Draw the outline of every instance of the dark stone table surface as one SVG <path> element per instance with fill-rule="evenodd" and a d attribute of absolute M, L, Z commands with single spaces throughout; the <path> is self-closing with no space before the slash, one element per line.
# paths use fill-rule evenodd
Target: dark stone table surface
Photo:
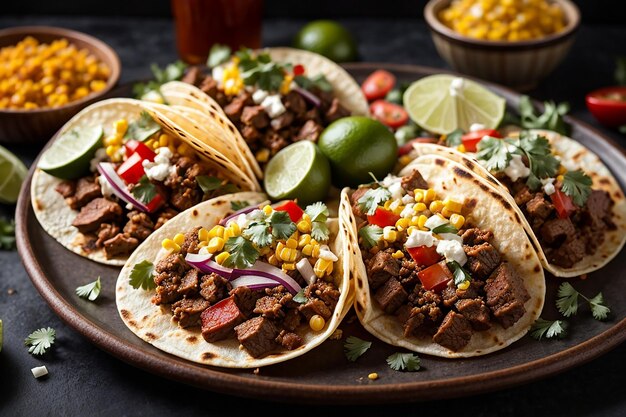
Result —
<path fill-rule="evenodd" d="M 258 400 L 237 398 L 203 391 L 154 376 L 120 361 L 95 347 L 65 324 L 51 311 L 32 285 L 21 263 L 17 252 L 0 251 L 0 318 L 4 323 L 4 346 L 0 356 L 0 416 L 157 416 L 244 415 L 276 412 L 302 416 L 333 412 L 357 415 L 378 415 L 521 416 L 626 416 L 626 344 L 593 361 L 556 376 L 519 387 L 467 398 L 404 405 L 335 407 L 290 405 L 280 406 Z M 21 25 L 42 24 L 66 27 L 89 33 L 107 42 L 119 53 L 123 66 L 121 83 L 148 77 L 150 62 L 165 64 L 176 59 L 172 24 L 168 19 L 0 16 L 0 28 Z M 584 106 L 584 94 L 592 89 L 613 84 L 614 57 L 626 54 L 626 25 L 588 26 L 582 25 L 573 49 L 564 63 L 530 95 L 537 99 L 569 100 L 574 115 L 598 127 Z M 363 61 L 403 63 L 448 68 L 436 53 L 423 20 L 379 20 L 357 19 L 342 21 L 358 37 L 360 54 Z M 29 355 L 22 342 L 30 332 L 45 325 L 57 329 L 58 341 L 52 352 L 42 359 Z M 304 20 L 270 20 L 264 22 L 263 43 L 268 46 L 287 45 Z M 30 147 L 8 146 L 29 165 L 39 150 Z M 34 379 L 29 369 L 43 364 L 49 368 L 50 376 L 42 381 Z M 613 131 L 601 129 L 609 136 L 626 146 L 626 138 Z M 14 207 L 0 205 L 0 216 L 12 216 Z"/>

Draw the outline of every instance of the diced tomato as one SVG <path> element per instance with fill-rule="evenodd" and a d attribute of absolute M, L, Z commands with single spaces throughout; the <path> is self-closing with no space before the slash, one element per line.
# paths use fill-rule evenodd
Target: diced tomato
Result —
<path fill-rule="evenodd" d="M 217 341 L 225 338 L 234 327 L 245 320 L 245 316 L 240 311 L 234 299 L 233 295 L 211 306 L 203 311 L 200 317 L 201 321 L 202 334 L 205 340 L 209 342 Z"/>
<path fill-rule="evenodd" d="M 439 262 L 419 272 L 418 273 L 418 277 L 423 285 L 424 289 L 438 292 L 444 289 L 449 281 L 453 278 L 449 270 L 445 264 L 442 265 L 443 262 Z"/>
<path fill-rule="evenodd" d="M 293 200 L 290 200 L 274 208 L 274 210 L 279 211 L 283 211 L 287 212 L 291 220 L 291 221 L 295 222 L 299 221 L 302 217 L 303 211 Z"/>
<path fill-rule="evenodd" d="M 124 161 L 120 166 L 117 171 L 118 175 L 128 184 L 134 184 L 138 182 L 145 174 L 144 168 L 142 164 L 143 160 L 139 153 L 134 153 Z"/>
<path fill-rule="evenodd" d="M 483 129 L 471 132 L 470 132 L 463 135 L 461 139 L 466 151 L 469 152 L 477 152 L 477 144 L 481 141 L 484 136 L 488 136 L 498 138 L 502 138 L 502 136 L 497 130 L 493 129 Z"/>
<path fill-rule="evenodd" d="M 396 80 L 395 76 L 389 72 L 384 70 L 377 70 L 368 76 L 361 86 L 362 90 L 366 98 L 371 101 L 377 99 L 384 98 L 387 94 L 395 86 Z"/>
<path fill-rule="evenodd" d="M 560 218 L 566 218 L 570 216 L 576 209 L 576 208 L 570 197 L 557 188 L 554 193 L 550 195 L 550 197 Z"/>
<path fill-rule="evenodd" d="M 436 251 L 436 246 L 420 246 L 411 248 L 407 248 L 407 250 L 411 256 L 418 265 L 430 266 L 436 263 L 441 259 L 441 255 Z"/>
<path fill-rule="evenodd" d="M 407 154 L 411 152 L 413 149 L 413 144 L 418 143 L 433 143 L 433 144 L 437 143 L 437 139 L 433 138 L 425 137 L 420 137 L 411 140 L 398 148 L 398 156 L 402 156 Z"/>
<path fill-rule="evenodd" d="M 155 211 L 162 205 L 164 201 L 163 197 L 159 194 L 156 194 L 156 195 L 146 206 L 149 212 L 151 213 Z"/>
<path fill-rule="evenodd" d="M 372 225 L 376 225 L 380 227 L 394 226 L 400 218 L 400 216 L 393 213 L 393 212 L 377 206 L 376 212 L 372 215 L 367 216 L 368 223 Z"/>
<path fill-rule="evenodd" d="M 393 128 L 397 128 L 407 123 L 409 117 L 407 112 L 402 106 L 383 100 L 375 100 L 370 106 L 370 111 L 373 117 L 387 126 Z"/>
<path fill-rule="evenodd" d="M 299 64 L 298 64 L 293 67 L 293 72 L 294 76 L 299 76 L 304 74 L 305 73 L 305 69 L 303 65 Z"/>
<path fill-rule="evenodd" d="M 124 144 L 126 155 L 129 158 L 133 153 L 137 153 L 142 157 L 140 158 L 146 159 L 152 162 L 157 154 L 143 143 L 139 141 L 135 140 L 129 140 Z"/>

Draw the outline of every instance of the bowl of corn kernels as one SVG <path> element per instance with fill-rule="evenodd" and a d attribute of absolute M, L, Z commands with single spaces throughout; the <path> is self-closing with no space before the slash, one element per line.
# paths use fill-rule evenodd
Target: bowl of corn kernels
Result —
<path fill-rule="evenodd" d="M 447 63 L 455 70 L 466 74 L 502 84 L 521 90 L 527 90 L 535 86 L 558 66 L 568 53 L 574 41 L 575 34 L 580 22 L 580 13 L 575 4 L 568 0 L 431 0 L 424 9 L 425 19 L 430 29 L 432 38 L 438 52 Z"/>
<path fill-rule="evenodd" d="M 84 107 L 104 97 L 115 85 L 119 79 L 120 71 L 120 62 L 118 56 L 108 45 L 97 39 L 83 33 L 61 28 L 35 26 L 31 27 L 17 27 L 0 30 L 0 142 L 9 143 L 45 143 L 63 124 Z"/>

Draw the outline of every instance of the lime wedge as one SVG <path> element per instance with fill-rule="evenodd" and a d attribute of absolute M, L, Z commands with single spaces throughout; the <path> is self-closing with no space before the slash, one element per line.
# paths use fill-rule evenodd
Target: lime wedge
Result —
<path fill-rule="evenodd" d="M 403 98 L 404 106 L 412 119 L 423 128 L 436 134 L 447 134 L 458 128 L 469 131 L 472 124 L 476 123 L 481 124 L 490 129 L 497 128 L 504 115 L 506 101 L 475 82 L 463 78 L 446 75 L 433 75 L 421 79 L 413 83 L 405 92 Z"/>
<path fill-rule="evenodd" d="M 39 161 L 38 167 L 49 174 L 56 177 L 64 179 L 71 179 L 81 177 L 89 168 L 89 164 L 96 151 L 101 145 L 101 141 L 103 134 L 102 126 L 94 127 L 75 128 L 57 138 L 51 146 L 41 157 Z"/>
<path fill-rule="evenodd" d="M 0 203 L 12 204 L 16 202 L 19 194 L 22 183 L 27 174 L 28 171 L 25 165 L 13 154 L 2 146 L 0 146 Z"/>
<path fill-rule="evenodd" d="M 265 188 L 268 195 L 274 200 L 291 199 L 297 199 L 300 204 L 306 204 L 318 201 L 324 200 L 330 188 L 331 171 L 329 162 L 316 145 L 309 141 L 303 140 L 290 145 L 278 152 L 269 162 L 265 171 Z"/>

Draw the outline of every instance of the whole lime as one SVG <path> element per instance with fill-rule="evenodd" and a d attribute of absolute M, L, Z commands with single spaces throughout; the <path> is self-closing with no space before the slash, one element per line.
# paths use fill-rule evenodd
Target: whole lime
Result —
<path fill-rule="evenodd" d="M 343 26 L 337 22 L 330 20 L 317 20 L 309 23 L 302 27 L 295 37 L 293 43 L 295 48 L 303 49 L 320 54 L 336 62 L 348 62 L 356 60 L 358 54 L 356 44 L 350 32 Z"/>
<path fill-rule="evenodd" d="M 318 144 L 321 150 L 330 161 L 332 172 L 332 183 L 338 187 L 349 186 L 354 187 L 360 184 L 371 182 L 370 172 L 380 179 L 386 176 L 393 168 L 397 160 L 397 143 L 393 134 L 388 128 L 378 121 L 363 116 L 354 116 L 340 119 L 329 125 L 321 134 Z"/>

